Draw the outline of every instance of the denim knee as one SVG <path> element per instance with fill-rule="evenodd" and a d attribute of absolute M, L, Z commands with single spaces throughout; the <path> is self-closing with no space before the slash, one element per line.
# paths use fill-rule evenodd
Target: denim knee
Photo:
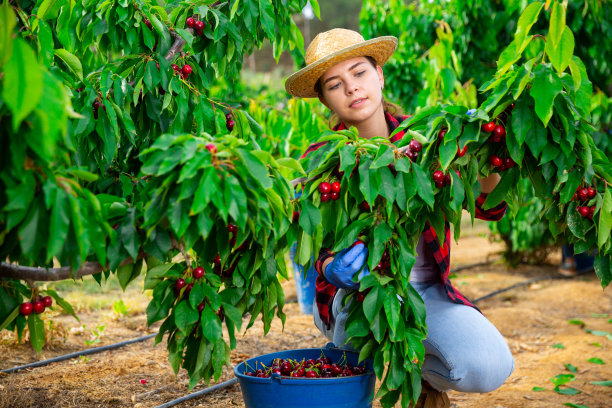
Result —
<path fill-rule="evenodd" d="M 458 391 L 467 392 L 487 393 L 501 387 L 514 370 L 514 360 L 506 344 L 500 348 L 498 355 L 494 356 L 485 356 L 481 355 L 475 356 L 462 356 L 455 361 L 456 365 L 450 372 L 450 380 L 454 383 L 452 388 Z"/>

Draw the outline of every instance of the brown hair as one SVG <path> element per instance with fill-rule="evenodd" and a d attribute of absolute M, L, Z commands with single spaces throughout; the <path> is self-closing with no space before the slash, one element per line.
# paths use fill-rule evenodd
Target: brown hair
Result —
<path fill-rule="evenodd" d="M 384 111 L 391 114 L 393 116 L 403 116 L 403 109 L 399 106 L 393 103 L 388 101 L 383 94 L 383 100 L 382 102 Z M 328 123 L 330 128 L 337 126 L 340 122 L 339 118 L 336 113 L 332 113 Z M 317 93 L 319 97 L 323 97 L 321 78 L 319 78 L 315 84 L 314 88 Z M 378 66 L 374 58 L 369 56 L 364 56 L 372 65 L 375 69 Z"/>

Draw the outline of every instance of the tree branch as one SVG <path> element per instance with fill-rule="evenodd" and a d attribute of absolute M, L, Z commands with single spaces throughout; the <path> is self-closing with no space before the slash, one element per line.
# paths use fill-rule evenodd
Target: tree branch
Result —
<path fill-rule="evenodd" d="M 98 262 L 88 262 L 82 265 L 76 273 L 70 266 L 55 268 L 47 268 L 22 266 L 2 262 L 0 265 L 0 277 L 24 280 L 39 281 L 57 281 L 69 279 L 74 279 L 98 273 L 105 269 Z M 123 265 L 134 261 L 130 258 L 120 264 Z"/>
<path fill-rule="evenodd" d="M 165 57 L 166 60 L 171 61 L 174 59 L 177 54 L 181 52 L 186 42 L 179 34 L 174 31 L 171 31 L 171 35 L 174 39 L 174 42 L 168 51 Z M 185 30 L 189 32 L 193 35 L 195 30 L 192 28 L 188 28 Z"/>

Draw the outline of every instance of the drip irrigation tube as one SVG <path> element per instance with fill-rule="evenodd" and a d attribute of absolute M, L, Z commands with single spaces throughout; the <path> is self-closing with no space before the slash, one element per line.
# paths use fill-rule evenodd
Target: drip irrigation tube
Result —
<path fill-rule="evenodd" d="M 98 353 L 122 347 L 131 344 L 144 341 L 156 336 L 157 332 L 146 336 L 117 343 L 93 348 L 63 355 L 52 358 L 7 369 L 0 371 L 0 373 L 10 373 L 29 368 L 44 366 L 52 363 L 66 360 L 86 355 Z"/>
<path fill-rule="evenodd" d="M 550 276 L 543 276 L 530 279 L 526 281 L 515 284 L 508 287 L 497 290 L 479 298 L 474 300 L 475 301 L 471 302 L 475 304 L 483 300 L 485 300 L 497 295 L 519 287 L 526 286 L 532 283 L 544 280 L 550 280 L 571 279 L 577 276 L 548 275 Z"/>
<path fill-rule="evenodd" d="M 226 388 L 238 382 L 238 379 L 235 377 L 229 380 L 190 394 L 184 396 L 155 407 L 156 408 L 166 408 L 171 407 L 191 399 L 199 397 L 204 395 L 221 389 Z"/>

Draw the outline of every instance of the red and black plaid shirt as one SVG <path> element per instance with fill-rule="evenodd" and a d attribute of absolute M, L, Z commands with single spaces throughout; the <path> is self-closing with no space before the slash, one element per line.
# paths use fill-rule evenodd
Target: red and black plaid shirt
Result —
<path fill-rule="evenodd" d="M 438 242 L 436 233 L 432 226 L 427 222 L 423 235 L 426 242 L 434 257 L 439 268 L 441 278 L 450 299 L 456 303 L 476 307 L 452 285 L 449 278 L 450 268 L 450 245 L 451 239 L 449 222 L 445 223 L 445 238 L 442 247 Z M 327 325 L 331 323 L 330 309 L 338 288 L 327 281 L 322 274 L 322 266 L 325 260 L 334 255 L 327 249 L 322 249 L 318 259 L 315 263 L 315 269 L 319 275 L 316 281 L 316 294 L 315 299 L 321 320 Z M 504 201 L 497 206 L 488 210 L 483 210 L 482 206 L 487 195 L 483 193 L 477 199 L 475 204 L 476 210 L 475 216 L 480 219 L 491 221 L 496 221 L 501 219 L 505 213 L 507 205 Z M 396 118 L 386 112 L 385 117 L 392 133 L 407 116 Z M 307 149 L 302 158 L 324 145 L 326 142 L 314 143 Z M 390 140 L 394 142 L 401 139 L 404 135 L 405 131 L 400 131 Z M 341 123 L 333 129 L 336 131 L 346 129 L 345 124 Z"/>

